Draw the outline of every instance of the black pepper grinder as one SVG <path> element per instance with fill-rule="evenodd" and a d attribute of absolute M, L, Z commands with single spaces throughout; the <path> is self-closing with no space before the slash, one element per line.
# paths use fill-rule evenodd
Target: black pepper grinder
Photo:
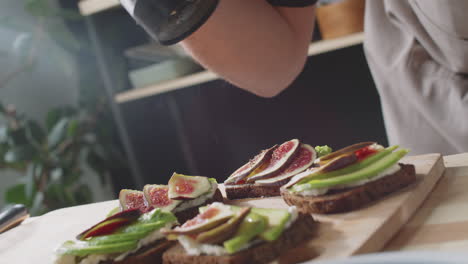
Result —
<path fill-rule="evenodd" d="M 182 40 L 194 32 L 205 23 L 215 9 L 219 0 L 120 0 L 124 7 L 136 21 L 139 24 L 155 39 L 164 45 L 172 45 Z"/>

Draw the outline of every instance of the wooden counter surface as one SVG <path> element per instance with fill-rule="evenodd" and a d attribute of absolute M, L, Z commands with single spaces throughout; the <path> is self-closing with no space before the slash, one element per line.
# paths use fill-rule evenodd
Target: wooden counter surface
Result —
<path fill-rule="evenodd" d="M 446 169 L 444 174 L 432 193 L 415 215 L 386 246 L 385 251 L 406 250 L 426 250 L 449 251 L 465 251 L 468 247 L 468 153 L 453 155 L 444 157 L 444 161 Z"/>

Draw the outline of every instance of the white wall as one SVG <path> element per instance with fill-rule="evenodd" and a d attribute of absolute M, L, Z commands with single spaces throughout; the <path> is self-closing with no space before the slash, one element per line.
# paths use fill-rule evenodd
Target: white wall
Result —
<path fill-rule="evenodd" d="M 41 45 L 36 47 L 39 55 L 38 60 L 36 64 L 31 71 L 25 73 L 16 78 L 6 87 L 0 89 L 0 100 L 1 102 L 15 105 L 18 111 L 26 114 L 41 122 L 42 122 L 47 111 L 53 107 L 73 104 L 77 101 L 78 95 L 77 67 L 72 56 L 53 42 L 50 38 L 46 37 L 44 41 Z M 18 30 L 13 27 L 0 24 L 0 30 L 6 30 L 19 33 L 22 32 L 33 31 L 36 20 L 24 11 L 24 5 L 27 1 L 9 0 L 2 0 L 0 3 L 0 20 L 8 16 L 13 20 L 7 24 L 15 24 L 28 30 Z M 0 35 L 0 80 L 18 64 L 18 57 L 12 56 L 12 50 L 6 53 L 4 51 L 12 43 L 11 34 Z M 110 188 L 101 189 L 96 176 L 88 170 L 86 180 L 93 189 L 94 195 L 97 201 L 110 199 L 112 197 Z M 16 182 L 18 176 L 13 173 L 8 173 L 0 171 L 0 207 L 4 206 L 3 201 L 5 189 Z"/>

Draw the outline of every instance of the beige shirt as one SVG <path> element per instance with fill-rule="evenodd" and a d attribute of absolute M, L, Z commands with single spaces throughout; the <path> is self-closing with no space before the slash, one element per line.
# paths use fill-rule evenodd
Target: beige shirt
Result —
<path fill-rule="evenodd" d="M 380 94 L 386 128 L 390 143 L 412 148 L 412 154 L 436 152 L 450 154 L 468 151 L 468 0 L 369 0 L 366 4 L 365 42 L 364 46 L 369 65 Z"/>

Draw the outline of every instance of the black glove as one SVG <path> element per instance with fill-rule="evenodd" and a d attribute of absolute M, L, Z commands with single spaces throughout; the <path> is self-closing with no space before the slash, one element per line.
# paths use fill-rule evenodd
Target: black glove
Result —
<path fill-rule="evenodd" d="M 217 6 L 219 0 L 120 0 L 122 4 L 134 19 L 155 39 L 164 45 L 169 45 L 177 43 L 196 31 L 199 27 L 205 23 Z M 315 4 L 318 0 L 266 0 L 271 4 L 277 6 L 302 7 Z"/>
<path fill-rule="evenodd" d="M 169 45 L 177 43 L 196 31 L 199 27 L 205 23 L 215 9 L 219 0 L 120 0 L 122 4 L 134 19 L 154 38 L 164 45 Z"/>

